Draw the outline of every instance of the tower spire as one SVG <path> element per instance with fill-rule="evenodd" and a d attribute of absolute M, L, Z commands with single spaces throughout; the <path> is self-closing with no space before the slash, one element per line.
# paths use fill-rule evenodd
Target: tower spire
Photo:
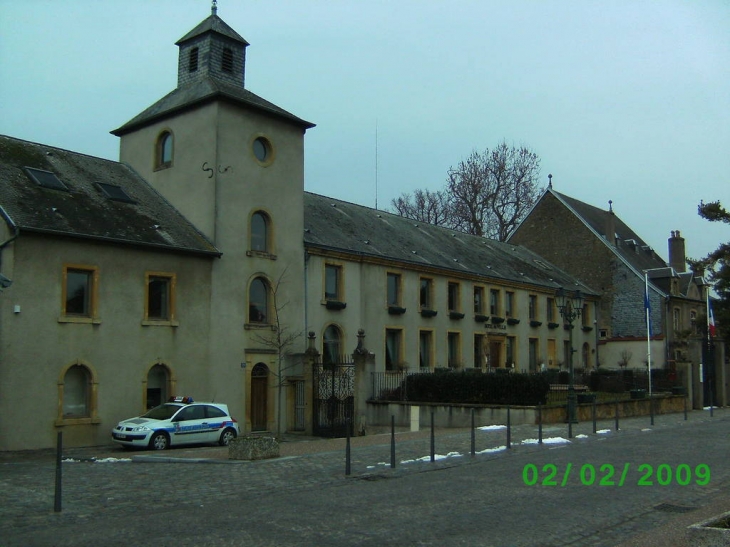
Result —
<path fill-rule="evenodd" d="M 217 15 L 217 0 L 212 0 L 211 13 L 213 15 Z"/>

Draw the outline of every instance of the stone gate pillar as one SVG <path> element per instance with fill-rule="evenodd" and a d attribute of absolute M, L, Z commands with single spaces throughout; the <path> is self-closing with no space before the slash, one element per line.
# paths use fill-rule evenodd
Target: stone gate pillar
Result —
<path fill-rule="evenodd" d="M 305 401 L 304 412 L 305 434 L 311 436 L 313 433 L 313 391 L 314 387 L 313 382 L 313 370 L 315 365 L 318 361 L 320 355 L 315 346 L 316 337 L 314 331 L 308 332 L 308 347 L 304 354 L 303 372 L 304 380 L 304 395 Z"/>
<path fill-rule="evenodd" d="M 366 349 L 364 345 L 365 333 L 363 329 L 358 329 L 358 344 L 353 354 L 353 358 L 355 369 L 354 392 L 354 435 L 365 435 L 367 426 L 367 401 L 371 396 L 372 374 L 375 370 L 375 356 Z"/>

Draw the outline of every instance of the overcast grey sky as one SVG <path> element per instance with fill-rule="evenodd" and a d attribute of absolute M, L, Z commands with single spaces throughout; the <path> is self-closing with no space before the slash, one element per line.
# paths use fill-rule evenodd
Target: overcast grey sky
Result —
<path fill-rule="evenodd" d="M 730 228 L 701 220 L 696 213 L 699 200 L 730 202 L 730 2 L 726 0 L 649 1 L 341 0 L 219 0 L 218 15 L 252 44 L 247 51 L 246 88 L 318 126 L 305 135 L 305 188 L 310 191 L 369 206 L 377 205 L 387 209 L 395 196 L 420 188 L 441 189 L 448 169 L 472 152 L 501 142 L 531 147 L 541 158 L 543 181 L 552 172 L 554 189 L 604 209 L 610 199 L 617 214 L 667 260 L 667 237 L 677 228 L 687 240 L 687 255 L 699 258 L 730 238 Z M 118 159 L 118 139 L 108 134 L 176 87 L 178 49 L 174 43 L 210 14 L 210 0 L 0 0 L 0 133 L 111 159 Z"/>

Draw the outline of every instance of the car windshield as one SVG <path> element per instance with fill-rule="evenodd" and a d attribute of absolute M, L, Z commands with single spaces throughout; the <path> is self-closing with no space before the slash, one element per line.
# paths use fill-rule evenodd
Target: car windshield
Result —
<path fill-rule="evenodd" d="M 171 418 L 181 407 L 178 405 L 168 404 L 164 404 L 154 408 L 150 410 L 145 414 L 141 417 L 152 419 L 159 420 L 167 420 Z"/>

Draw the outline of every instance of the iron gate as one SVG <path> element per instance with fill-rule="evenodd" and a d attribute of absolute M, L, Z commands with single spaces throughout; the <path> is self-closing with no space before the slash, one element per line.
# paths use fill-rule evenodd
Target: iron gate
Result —
<path fill-rule="evenodd" d="M 313 415 L 313 435 L 332 437 L 346 437 L 348 425 L 353 434 L 354 399 L 354 387 L 355 371 L 353 362 L 343 358 L 337 363 L 324 363 L 318 362 L 314 364 Z"/>

